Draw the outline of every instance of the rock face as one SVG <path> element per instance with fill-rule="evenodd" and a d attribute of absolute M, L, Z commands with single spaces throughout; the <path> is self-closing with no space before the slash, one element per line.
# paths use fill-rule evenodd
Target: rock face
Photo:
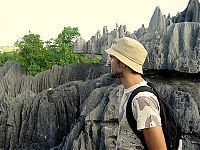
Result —
<path fill-rule="evenodd" d="M 83 46 L 77 47 L 79 46 L 74 47 L 76 52 L 82 52 L 92 54 L 97 54 L 102 56 L 104 62 L 106 62 L 107 55 L 105 54 L 104 50 L 108 48 L 114 44 L 120 37 L 127 36 L 136 39 L 142 43 L 148 51 L 149 55 L 145 63 L 145 69 L 161 70 L 160 69 L 174 70 L 186 73 L 199 73 L 200 59 L 199 53 L 200 49 L 199 43 L 200 17 L 200 5 L 198 0 L 190 0 L 186 9 L 175 17 L 168 16 L 167 19 L 162 13 L 159 7 L 156 8 L 151 18 L 148 28 L 145 28 L 144 25 L 139 29 L 133 33 L 127 31 L 126 26 L 120 26 L 116 25 L 116 29 L 110 32 L 109 33 L 106 27 L 103 28 L 103 34 L 101 37 L 99 32 L 94 36 Z M 85 47 L 87 49 L 81 49 L 81 47 Z M 77 39 L 78 42 L 81 39 Z"/>
<path fill-rule="evenodd" d="M 80 52 L 87 53 L 85 46 L 85 40 L 81 37 L 79 37 L 79 39 L 78 37 L 74 43 L 74 50 L 77 50 L 74 52 L 78 53 L 82 53 Z"/>
<path fill-rule="evenodd" d="M 161 11 L 159 7 L 156 7 L 156 8 L 153 14 L 149 24 L 148 31 L 149 33 L 154 34 L 156 32 L 158 32 L 162 35 L 166 34 L 167 27 L 166 24 L 166 20 L 165 16 L 163 16 Z"/>
<path fill-rule="evenodd" d="M 118 129 L 118 110 L 120 99 L 123 93 L 123 87 L 120 85 L 119 80 L 111 78 L 107 68 L 101 65 L 71 65 L 64 67 L 55 66 L 50 70 L 39 74 L 34 77 L 26 75 L 23 69 L 17 64 L 9 61 L 1 70 L 2 76 L 0 80 L 1 85 L 0 92 L 0 149 L 9 149 L 13 150 L 22 149 L 50 149 L 54 150 L 61 149 L 65 150 L 72 149 L 115 149 Z M 183 149 L 199 149 L 200 139 L 199 140 L 200 133 L 199 122 L 200 118 L 199 114 L 200 100 L 200 82 L 198 77 L 193 74 L 187 74 L 187 78 L 179 75 L 175 72 L 152 72 L 145 72 L 145 79 L 155 84 L 160 93 L 161 93 L 172 107 L 175 114 L 181 123 L 183 135 Z"/>
<path fill-rule="evenodd" d="M 184 23 L 180 23 L 172 24 L 167 28 L 167 33 L 165 37 L 166 38 L 161 38 L 161 35 L 157 32 L 156 31 L 154 35 L 151 35 L 147 32 L 142 38 L 141 36 L 140 40 L 143 44 L 148 49 L 149 53 L 148 57 L 145 63 L 145 68 L 148 69 L 154 69 L 159 70 L 161 69 L 174 70 L 187 73 L 199 73 L 200 71 L 200 58 L 199 54 L 200 48 L 199 41 L 200 23 L 182 22 Z"/>
<path fill-rule="evenodd" d="M 126 36 L 133 38 L 137 37 L 136 36 L 127 31 L 126 26 L 124 26 L 120 25 L 119 28 L 117 24 L 116 27 L 110 34 L 108 31 L 106 25 L 103 29 L 103 34 L 101 37 L 100 31 L 97 31 L 97 32 L 94 37 L 93 35 L 90 39 L 90 40 L 84 43 L 84 40 L 80 37 L 75 41 L 74 48 L 74 52 L 76 52 L 80 53 L 80 52 L 89 54 L 94 55 L 94 54 L 103 56 L 102 57 L 104 62 L 106 62 L 107 56 L 104 51 L 104 50 L 108 48 L 115 43 L 116 43 L 117 40 L 119 40 L 119 38 Z M 78 44 L 81 43 L 80 45 Z"/>
<path fill-rule="evenodd" d="M 169 44 L 164 46 L 167 48 L 168 46 L 168 53 L 167 55 L 163 57 L 168 59 L 164 61 L 169 63 L 165 64 L 167 65 L 167 69 L 174 69 L 181 72 L 197 73 L 200 72 L 200 57 L 199 53 L 200 49 L 199 41 L 200 29 L 200 23 L 181 23 L 179 24 L 172 24 L 172 25 L 168 27 L 168 35 L 170 35 L 166 38 L 167 42 L 169 39 Z M 190 40 L 193 39 L 194 37 L 194 40 Z"/>
<path fill-rule="evenodd" d="M 64 136 L 65 136 L 69 133 L 72 126 L 78 118 L 84 101 L 95 87 L 102 86 L 99 80 L 94 81 L 89 79 L 100 77 L 99 76 L 107 71 L 98 65 L 85 65 L 81 64 L 75 65 L 70 65 L 62 68 L 58 66 L 54 66 L 51 70 L 38 74 L 34 77 L 30 76 L 26 76 L 25 71 L 20 66 L 20 65 L 13 62 L 8 62 L 1 68 L 0 74 L 2 75 L 0 79 L 0 129 L 1 133 L 0 138 L 0 149 L 50 149 L 50 148 L 60 144 Z M 105 78 L 103 84 L 108 84 Z M 84 81 L 88 79 L 88 82 Z"/>
<path fill-rule="evenodd" d="M 172 17 L 172 21 L 175 23 L 184 22 L 200 22 L 200 5 L 198 0 L 189 0 L 188 6 L 187 7 L 183 12 L 179 13 L 174 17 Z"/>

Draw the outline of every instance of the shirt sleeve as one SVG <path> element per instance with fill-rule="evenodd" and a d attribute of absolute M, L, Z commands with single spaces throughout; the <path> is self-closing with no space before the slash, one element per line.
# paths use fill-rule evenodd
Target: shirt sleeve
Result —
<path fill-rule="evenodd" d="M 161 125 L 160 108 L 159 103 L 156 96 L 152 93 L 148 92 L 141 92 L 137 94 L 134 99 L 132 105 L 133 114 L 137 122 L 137 129 L 140 130 L 147 128 L 151 128 L 153 127 L 160 126 Z"/>

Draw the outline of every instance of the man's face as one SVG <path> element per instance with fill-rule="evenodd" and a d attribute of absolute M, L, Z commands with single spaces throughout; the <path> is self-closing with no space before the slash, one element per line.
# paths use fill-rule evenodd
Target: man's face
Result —
<path fill-rule="evenodd" d="M 122 63 L 114 56 L 110 55 L 110 59 L 108 63 L 110 66 L 111 64 L 111 76 L 114 78 L 120 78 L 122 73 L 122 65 L 121 67 Z"/>

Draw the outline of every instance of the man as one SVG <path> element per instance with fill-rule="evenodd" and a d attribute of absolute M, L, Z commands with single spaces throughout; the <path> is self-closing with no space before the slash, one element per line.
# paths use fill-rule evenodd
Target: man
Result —
<path fill-rule="evenodd" d="M 120 78 L 121 82 L 124 87 L 124 93 L 121 100 L 119 110 L 119 129 L 116 146 L 116 149 L 128 150 L 133 149 L 133 150 L 144 149 L 144 147 L 138 137 L 134 134 L 127 121 L 126 114 L 126 107 L 128 99 L 132 91 L 140 86 L 147 86 L 147 82 L 142 78 L 143 71 L 142 67 L 147 56 L 147 52 L 143 45 L 137 41 L 133 39 L 127 37 L 123 37 L 114 45 L 109 49 L 105 50 L 110 56 L 109 64 L 111 65 L 111 73 L 112 77 L 116 78 Z M 137 129 L 143 133 L 145 140 L 147 146 L 149 150 L 167 150 L 164 136 L 161 125 L 161 121 L 159 109 L 160 109 L 159 104 L 157 98 L 153 93 L 147 92 L 141 92 L 137 94 L 132 102 L 133 115 L 137 122 Z"/>

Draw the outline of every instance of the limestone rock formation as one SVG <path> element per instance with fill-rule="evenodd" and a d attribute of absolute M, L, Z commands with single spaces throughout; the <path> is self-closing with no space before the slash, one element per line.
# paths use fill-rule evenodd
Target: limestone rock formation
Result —
<path fill-rule="evenodd" d="M 16 76 L 13 74 L 9 75 L 9 72 L 14 72 L 15 67 L 8 68 L 8 63 L 2 68 L 7 68 L 7 74 L 1 78 L 0 105 L 0 148 L 5 150 L 9 149 L 13 150 L 20 149 L 50 149 L 54 150 L 59 149 L 106 149 L 110 150 L 115 148 L 118 129 L 118 112 L 119 102 L 123 92 L 123 87 L 119 85 L 119 80 L 112 79 L 109 74 L 105 74 L 108 70 L 102 66 L 82 65 L 70 65 L 62 68 L 57 66 L 34 77 L 26 76 L 23 71 L 16 80 L 12 80 L 12 85 L 8 84 L 7 78 L 12 79 L 10 75 Z M 188 74 L 186 78 L 179 79 L 175 73 L 171 72 L 155 73 L 146 74 L 145 79 L 155 84 L 160 93 L 163 95 L 172 107 L 182 126 L 184 150 L 192 148 L 199 149 L 200 139 L 197 137 L 200 136 L 199 121 L 200 93 L 199 95 L 200 83 L 198 78 Z M 51 75 L 51 88 L 47 81 Z M 14 66 L 18 66 L 21 71 L 20 66 L 12 63 Z M 161 75 L 170 74 L 169 77 Z M 33 86 L 35 81 L 38 86 Z M 82 74 L 77 72 L 81 70 Z M 66 75 L 71 74 L 70 77 Z M 176 76 L 176 78 L 170 76 Z"/>
<path fill-rule="evenodd" d="M 106 62 L 107 58 L 107 54 L 105 54 L 104 50 L 108 48 L 114 44 L 119 40 L 119 38 L 126 36 L 133 38 L 136 38 L 136 36 L 128 31 L 127 30 L 126 26 L 120 25 L 119 28 L 117 24 L 116 27 L 113 31 L 112 30 L 109 34 L 107 27 L 105 25 L 103 28 L 103 34 L 101 37 L 100 31 L 97 31 L 97 32 L 94 37 L 93 35 L 84 45 L 83 39 L 79 37 L 75 42 L 74 47 L 74 52 L 91 54 L 94 55 L 101 55 L 104 62 Z"/>
<path fill-rule="evenodd" d="M 21 68 L 19 64 L 12 62 L 8 62 L 1 68 L 0 89 L 0 129 L 1 133 L 0 138 L 0 149 L 49 149 L 60 144 L 64 136 L 68 134 L 82 111 L 82 106 L 85 100 L 95 88 L 108 85 L 112 80 L 109 81 L 109 78 L 96 78 L 103 74 L 107 72 L 102 65 L 85 65 L 83 64 L 71 65 L 64 67 L 55 66 L 51 69 L 36 75 L 35 77 L 30 76 L 26 76 L 25 71 Z"/>
<path fill-rule="evenodd" d="M 200 49 L 199 44 L 199 29 L 200 19 L 199 21 L 200 13 L 200 4 L 198 0 L 190 0 L 187 7 L 185 11 L 174 17 L 170 17 L 169 14 L 167 18 L 162 13 L 159 7 L 156 8 L 151 18 L 148 28 L 145 28 L 144 25 L 139 29 L 133 33 L 127 31 L 126 26 L 119 25 L 121 26 L 116 25 L 116 27 L 113 31 L 109 32 L 105 26 L 103 29 L 103 35 L 93 36 L 96 38 L 91 38 L 87 43 L 93 43 L 91 44 L 86 44 L 86 49 L 86 50 L 80 48 L 78 51 L 100 54 L 105 62 L 107 61 L 107 54 L 103 51 L 108 48 L 117 41 L 120 37 L 127 36 L 139 40 L 145 47 L 148 51 L 148 57 L 145 63 L 145 69 L 152 69 L 158 70 L 163 69 L 174 70 L 187 73 L 200 73 L 199 68 L 200 64 L 199 53 Z M 88 47 L 87 45 L 94 45 Z"/>
<path fill-rule="evenodd" d="M 199 73 L 200 71 L 200 67 L 199 69 L 200 63 L 199 53 L 200 49 L 199 42 L 199 37 L 200 23 L 196 23 L 184 22 L 182 23 L 171 24 L 167 29 L 167 33 L 165 37 L 164 38 L 157 32 L 156 31 L 154 35 L 147 33 L 140 38 L 139 40 L 147 49 L 149 54 L 145 63 L 145 68 L 148 69 L 154 69 L 159 70 L 161 69 L 174 70 L 187 73 Z"/>
<path fill-rule="evenodd" d="M 152 16 L 149 24 L 148 31 L 149 33 L 154 34 L 156 32 L 158 32 L 162 35 L 166 34 L 167 27 L 166 24 L 167 20 L 165 16 L 163 16 L 161 11 L 159 7 L 156 7 L 156 8 Z"/>
<path fill-rule="evenodd" d="M 179 13 L 174 17 L 172 17 L 172 21 L 175 23 L 184 22 L 200 22 L 200 5 L 198 0 L 189 0 L 188 6 L 187 7 L 183 12 Z"/>
<path fill-rule="evenodd" d="M 187 22 L 182 23 L 174 24 L 168 27 L 168 36 L 165 40 L 169 42 L 165 44 L 165 48 L 169 50 L 166 54 L 165 58 L 167 59 L 166 61 L 167 63 L 165 64 L 167 69 L 174 69 L 181 72 L 196 73 L 200 72 L 200 63 L 199 54 L 200 48 L 198 43 L 200 30 L 200 23 L 185 23 Z"/>
<path fill-rule="evenodd" d="M 86 44 L 85 46 L 85 41 L 82 37 L 78 37 L 74 43 L 74 49 L 73 49 L 75 53 L 87 53 L 86 50 L 86 46 L 85 48 Z"/>
<path fill-rule="evenodd" d="M 141 37 L 145 34 L 147 33 L 147 29 L 145 27 L 143 23 L 141 28 L 140 28 L 136 31 L 135 32 L 136 37 Z M 136 39 L 137 41 L 137 38 L 133 38 Z"/>

